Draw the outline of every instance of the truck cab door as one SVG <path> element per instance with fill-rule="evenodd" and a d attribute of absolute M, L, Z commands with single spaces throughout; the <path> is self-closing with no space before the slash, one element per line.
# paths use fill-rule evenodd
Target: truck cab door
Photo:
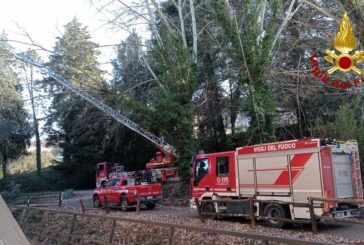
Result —
<path fill-rule="evenodd" d="M 193 188 L 194 192 L 199 192 L 212 191 L 211 189 L 211 185 L 210 178 L 211 170 L 210 163 L 208 158 L 205 158 L 201 159 L 197 159 L 195 164 L 194 171 Z"/>
<path fill-rule="evenodd" d="M 105 196 L 108 196 L 108 192 L 107 194 L 108 190 L 107 187 L 109 183 L 107 182 L 110 182 L 105 180 L 101 182 L 101 186 L 99 188 L 99 197 L 101 202 L 104 203 L 105 199 L 104 200 Z"/>
<path fill-rule="evenodd" d="M 104 199 L 107 195 L 108 202 L 113 202 L 113 192 L 114 192 L 113 188 L 116 180 L 114 179 L 106 181 L 101 190 L 102 192 L 102 198 L 100 198 L 100 199 L 103 203 L 105 199 Z"/>
<path fill-rule="evenodd" d="M 113 179 L 110 187 L 108 187 L 108 195 L 109 201 L 114 203 L 118 203 L 120 199 L 119 198 L 119 191 L 118 191 L 120 188 L 120 180 L 118 179 Z"/>
<path fill-rule="evenodd" d="M 214 187 L 214 191 L 217 192 L 235 192 L 235 185 L 234 156 L 231 154 L 227 155 L 224 155 L 218 156 L 217 155 L 213 162 L 215 166 L 214 170 L 214 181 L 213 179 Z"/>

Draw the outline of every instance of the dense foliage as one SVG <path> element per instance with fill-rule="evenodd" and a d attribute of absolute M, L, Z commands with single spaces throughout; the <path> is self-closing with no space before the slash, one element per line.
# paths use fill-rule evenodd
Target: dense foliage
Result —
<path fill-rule="evenodd" d="M 0 164 L 2 168 L 2 177 L 7 177 L 7 166 L 9 159 L 13 159 L 16 158 L 25 152 L 27 144 L 32 135 L 32 131 L 27 118 L 27 114 L 23 106 L 23 102 L 20 93 L 20 87 L 19 80 L 16 73 L 13 71 L 12 67 L 14 64 L 14 60 L 8 52 L 9 48 L 8 44 L 4 41 L 0 41 L 0 82 L 1 86 L 0 93 Z M 4 39 L 4 34 L 1 39 Z"/>
<path fill-rule="evenodd" d="M 47 65 L 80 89 L 94 96 L 133 120 L 146 129 L 163 138 L 177 150 L 181 176 L 188 182 L 190 159 L 199 148 L 208 152 L 230 150 L 240 146 L 274 141 L 315 137 L 358 140 L 364 164 L 364 133 L 362 87 L 342 89 L 333 88 L 312 76 L 309 58 L 311 54 L 332 49 L 332 40 L 339 27 L 341 16 L 345 10 L 349 13 L 357 40 L 357 51 L 363 48 L 359 42 L 364 36 L 363 8 L 351 1 L 319 1 L 315 3 L 304 3 L 300 1 L 260 0 L 247 0 L 235 1 L 169 0 L 159 2 L 144 0 L 135 6 L 127 6 L 119 1 L 113 1 L 98 8 L 110 15 L 110 23 L 116 28 L 129 31 L 129 35 L 115 47 L 116 57 L 111 60 L 112 68 L 111 76 L 105 76 L 98 61 L 99 46 L 91 41 L 91 36 L 87 28 L 76 19 L 67 24 L 63 35 L 57 39 L 53 52 Z M 109 161 L 122 163 L 129 170 L 142 169 L 155 153 L 154 145 L 118 123 L 80 98 L 72 94 L 49 78 L 44 78 L 42 85 L 51 98 L 45 129 L 49 142 L 63 149 L 63 160 L 51 171 L 60 171 L 74 187 L 93 186 L 94 167 L 97 162 Z M 331 76 L 336 79 L 354 80 L 354 73 L 336 73 Z M 147 29 L 140 32 L 133 28 L 135 23 L 144 23 Z M 16 75 L 10 72 L 11 79 L 16 82 Z M 10 106 L 5 110 L 12 110 Z"/>

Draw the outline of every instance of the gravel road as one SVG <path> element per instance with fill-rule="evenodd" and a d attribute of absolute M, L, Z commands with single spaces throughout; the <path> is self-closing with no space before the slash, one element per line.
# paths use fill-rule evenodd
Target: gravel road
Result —
<path fill-rule="evenodd" d="M 92 202 L 92 196 L 93 190 L 76 190 L 78 191 L 74 191 L 74 195 L 71 197 L 73 198 L 65 199 L 62 201 L 62 206 L 65 207 L 80 207 L 80 199 L 82 199 L 85 206 L 86 207 L 88 208 L 92 207 L 93 203 Z"/>
<path fill-rule="evenodd" d="M 364 226 L 352 224 L 339 224 L 332 222 L 319 222 L 318 229 L 319 234 L 329 236 L 343 237 L 345 239 L 351 239 L 355 240 L 359 239 L 364 241 Z M 164 216 L 169 219 L 174 217 L 192 219 L 199 219 L 196 211 L 188 207 L 174 207 L 176 206 L 158 204 L 155 209 L 149 210 L 142 208 L 141 212 L 142 216 L 151 216 L 162 217 Z M 82 199 L 85 207 L 88 208 L 92 207 L 92 194 L 93 190 L 84 190 L 82 191 L 75 191 L 74 196 L 70 199 L 65 199 L 63 202 L 63 208 L 80 208 L 80 199 Z M 310 234 L 311 229 L 310 225 L 295 225 L 295 226 L 287 229 L 284 231 L 289 233 Z M 250 222 L 248 220 L 240 219 L 223 218 L 220 222 L 233 225 L 239 225 L 248 226 Z M 263 222 L 259 222 L 259 223 L 263 229 L 268 229 Z M 121 211 L 115 210 L 111 212 L 120 215 Z M 358 244 L 364 244 L 363 242 Z"/>

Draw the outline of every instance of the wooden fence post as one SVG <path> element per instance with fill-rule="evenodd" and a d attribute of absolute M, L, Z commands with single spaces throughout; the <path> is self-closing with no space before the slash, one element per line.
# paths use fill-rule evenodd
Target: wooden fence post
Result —
<path fill-rule="evenodd" d="M 175 227 L 171 227 L 170 232 L 169 245 L 173 245 L 174 243 L 174 237 L 175 231 Z"/>
<path fill-rule="evenodd" d="M 104 200 L 106 214 L 108 214 L 110 212 L 108 204 L 108 197 L 106 196 L 105 195 Z"/>
<path fill-rule="evenodd" d="M 265 245 L 269 245 L 269 241 L 267 240 L 262 240 L 262 244 Z"/>
<path fill-rule="evenodd" d="M 136 214 L 139 215 L 140 209 L 140 195 L 138 191 L 137 194 L 137 201 Z"/>
<path fill-rule="evenodd" d="M 59 207 L 63 206 L 62 205 L 62 192 L 60 192 L 59 195 Z"/>
<path fill-rule="evenodd" d="M 252 197 L 250 197 L 249 200 L 250 209 L 251 213 L 251 223 L 252 225 L 256 225 L 256 219 L 255 214 L 254 201 Z"/>
<path fill-rule="evenodd" d="M 47 222 L 48 216 L 48 212 L 44 212 L 43 215 L 43 216 L 41 220 L 40 227 L 40 231 L 38 235 L 38 242 L 41 242 L 41 238 L 45 235 L 46 235 L 47 230 L 45 224 Z"/>
<path fill-rule="evenodd" d="M 29 210 L 28 208 L 24 208 L 22 211 L 19 222 L 19 223 L 21 227 L 24 222 L 27 216 Z"/>
<path fill-rule="evenodd" d="M 72 240 L 72 235 L 74 231 L 76 221 L 77 217 L 77 214 L 74 214 L 73 217 L 70 229 L 68 236 L 68 242 L 71 242 Z"/>
<path fill-rule="evenodd" d="M 201 213 L 201 206 L 198 199 L 199 198 L 195 198 L 196 208 L 197 206 L 197 211 L 201 221 L 202 222 L 203 222 L 204 224 L 205 220 L 202 214 Z"/>
<path fill-rule="evenodd" d="M 113 220 L 112 227 L 108 242 L 111 244 L 113 240 L 114 235 L 116 227 L 116 220 Z"/>
<path fill-rule="evenodd" d="M 82 213 L 85 213 L 85 209 L 84 206 L 83 201 L 84 200 L 80 199 L 80 202 Z"/>
<path fill-rule="evenodd" d="M 310 215 L 311 224 L 312 232 L 315 234 L 317 234 L 317 229 L 316 216 L 314 212 L 314 208 L 313 204 L 314 205 L 313 201 L 309 196 L 308 199 L 308 203 Z"/>

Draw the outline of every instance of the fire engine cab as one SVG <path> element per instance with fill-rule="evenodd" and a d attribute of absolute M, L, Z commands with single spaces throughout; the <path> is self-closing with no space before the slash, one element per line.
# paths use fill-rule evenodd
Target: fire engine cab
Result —
<path fill-rule="evenodd" d="M 123 165 L 116 163 L 105 162 L 101 162 L 96 165 L 96 187 L 101 187 L 102 183 L 107 181 L 107 180 L 116 178 L 121 177 L 132 177 L 136 178 L 137 181 L 145 180 L 149 183 L 161 182 L 162 178 L 161 177 L 160 170 L 158 169 L 152 169 L 132 171 L 125 171 Z"/>
<path fill-rule="evenodd" d="M 357 141 L 339 142 L 332 144 L 316 139 L 308 139 L 306 140 L 296 140 L 249 146 L 238 148 L 234 151 L 208 154 L 197 154 L 193 163 L 191 182 L 191 206 L 196 207 L 193 199 L 205 200 L 232 199 L 245 199 L 251 197 L 260 200 L 270 200 L 301 203 L 307 203 L 309 197 L 363 199 L 363 193 Z M 296 219 L 308 219 L 310 216 L 308 207 L 298 207 L 296 205 L 263 204 L 256 204 L 256 212 L 260 215 Z M 341 205 L 336 203 L 317 204 L 314 210 L 317 215 L 328 215 L 338 217 L 345 217 L 352 216 L 354 211 L 358 206 Z M 246 213 L 250 212 L 249 207 L 242 207 L 243 203 L 202 202 L 202 212 L 214 212 L 219 213 L 230 212 Z M 274 227 L 282 227 L 285 223 L 269 220 L 268 224 Z"/>
<path fill-rule="evenodd" d="M 149 183 L 145 181 L 140 181 L 133 177 L 123 176 L 125 177 L 116 177 L 112 179 L 102 182 L 101 186 L 95 189 L 93 195 L 93 199 L 94 207 L 98 208 L 102 206 L 105 201 L 105 197 L 108 197 L 108 205 L 120 205 L 123 211 L 127 211 L 129 207 L 137 203 L 137 194 L 141 195 L 140 196 L 140 200 L 141 204 L 145 204 L 148 209 L 153 209 L 162 197 L 162 189 L 161 184 L 157 183 Z"/>

